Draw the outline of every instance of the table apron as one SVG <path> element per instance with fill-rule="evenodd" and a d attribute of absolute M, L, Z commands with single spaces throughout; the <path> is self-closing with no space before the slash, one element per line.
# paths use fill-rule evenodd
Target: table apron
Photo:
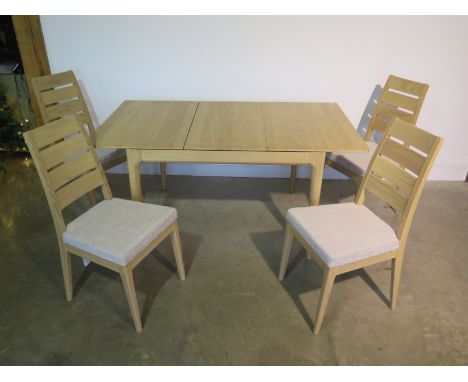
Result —
<path fill-rule="evenodd" d="M 129 177 L 132 200 L 142 201 L 143 197 L 141 185 L 141 171 L 140 166 L 142 162 L 159 162 L 165 166 L 165 163 L 203 163 L 226 164 L 266 164 L 273 165 L 277 164 L 290 165 L 297 165 L 304 164 L 312 167 L 312 173 L 310 181 L 310 201 L 311 205 L 318 205 L 320 200 L 320 196 L 325 160 L 325 152 L 265 152 L 243 151 L 206 151 L 184 150 L 158 150 L 126 149 L 127 154 Z M 165 170 L 162 174 L 162 178 L 163 189 L 165 189 Z"/>
<path fill-rule="evenodd" d="M 138 151 L 142 162 L 184 163 L 237 164 L 296 164 L 300 164 L 309 165 L 315 162 L 316 155 L 325 154 L 321 152 L 290 152 L 236 151 L 209 151 L 187 150 L 130 150 L 133 151 Z"/>

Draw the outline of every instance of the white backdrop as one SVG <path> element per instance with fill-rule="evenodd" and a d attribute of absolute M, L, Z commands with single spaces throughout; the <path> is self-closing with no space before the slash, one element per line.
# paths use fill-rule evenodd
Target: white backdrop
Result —
<path fill-rule="evenodd" d="M 431 179 L 464 180 L 468 170 L 468 99 L 468 16 L 369 16 L 247 16 L 40 16 L 52 73 L 72 69 L 84 87 L 98 122 L 102 123 L 124 99 L 211 100 L 261 100 L 338 102 L 352 123 L 357 127 L 372 92 L 392 74 L 431 84 L 418 121 L 419 126 L 445 138 L 445 143 L 431 174 Z M 290 174 L 286 166 L 264 166 L 168 165 L 168 174 L 284 177 Z M 145 164 L 144 172 L 157 171 L 157 165 Z M 308 176 L 307 168 L 300 168 L 299 176 Z M 332 178 L 336 173 L 329 169 L 325 175 Z"/>

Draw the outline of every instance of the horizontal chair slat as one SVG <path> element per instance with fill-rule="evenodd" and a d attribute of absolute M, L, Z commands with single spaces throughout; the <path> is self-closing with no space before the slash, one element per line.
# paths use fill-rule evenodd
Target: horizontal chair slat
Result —
<path fill-rule="evenodd" d="M 425 153 L 429 153 L 434 143 L 433 137 L 425 132 L 414 126 L 406 124 L 402 125 L 398 125 L 393 128 L 391 134 L 392 136 L 405 142 L 411 142 L 411 145 L 415 147 L 419 150 Z"/>
<path fill-rule="evenodd" d="M 380 105 L 379 109 L 376 113 L 377 116 L 382 116 L 388 118 L 393 117 L 397 117 L 402 120 L 405 121 L 409 122 L 413 122 L 414 116 L 415 115 L 410 113 L 388 106 L 384 105 Z"/>
<path fill-rule="evenodd" d="M 396 162 L 419 176 L 419 174 L 425 161 L 425 157 L 422 156 L 414 151 L 410 150 L 399 143 L 392 140 L 388 138 L 383 145 L 381 150 L 381 154 Z"/>
<path fill-rule="evenodd" d="M 68 136 L 81 131 L 79 126 L 75 122 L 73 119 L 69 119 L 63 122 L 57 121 L 51 123 L 49 129 L 43 129 L 33 130 L 33 136 L 38 148 L 39 149 L 58 141 Z"/>
<path fill-rule="evenodd" d="M 66 72 L 57 74 L 53 76 L 46 76 L 34 78 L 32 80 L 37 90 L 42 91 L 49 89 L 51 89 L 73 83 L 74 78 L 72 70 Z"/>
<path fill-rule="evenodd" d="M 70 183 L 65 186 L 56 192 L 57 199 L 61 210 L 83 195 L 92 190 L 103 185 L 103 181 L 99 172 L 98 169 L 95 169 L 90 172 L 84 175 Z"/>
<path fill-rule="evenodd" d="M 72 137 L 45 149 L 41 152 L 46 171 L 57 165 L 66 161 L 70 157 L 70 153 L 77 153 L 83 150 L 87 150 L 88 146 L 86 141 L 81 132 Z"/>
<path fill-rule="evenodd" d="M 416 182 L 417 178 L 413 176 L 395 164 L 382 157 L 377 156 L 374 163 L 372 168 L 372 172 L 380 178 L 385 178 L 389 182 L 393 184 L 397 190 L 404 194 L 409 195 L 411 192 Z"/>
<path fill-rule="evenodd" d="M 380 179 L 371 174 L 370 173 L 367 183 L 366 189 L 384 200 L 388 203 L 394 208 L 398 215 L 403 216 L 406 206 L 408 199 L 406 198 L 395 189 Z"/>
<path fill-rule="evenodd" d="M 80 98 L 78 99 L 63 103 L 50 106 L 47 107 L 46 110 L 49 120 L 53 120 L 58 118 L 79 112 L 84 112 L 85 106 Z"/>
<path fill-rule="evenodd" d="M 382 102 L 399 107 L 414 112 L 417 107 L 419 102 L 417 98 L 413 98 L 406 95 L 393 92 L 389 91 L 384 93 L 381 98 Z"/>
<path fill-rule="evenodd" d="M 374 121 L 373 120 L 372 128 L 374 131 L 378 131 L 382 132 L 386 131 L 388 127 L 390 122 L 377 117 L 376 117 Z"/>
<path fill-rule="evenodd" d="M 67 183 L 85 173 L 97 167 L 97 163 L 91 153 L 88 151 L 83 155 L 79 156 L 55 168 L 48 173 L 51 183 L 52 187 L 54 191 L 58 189 Z"/>
<path fill-rule="evenodd" d="M 389 84 L 388 88 L 400 91 L 410 94 L 419 96 L 423 95 L 427 92 L 428 84 L 418 83 L 393 76 L 390 76 Z"/>
<path fill-rule="evenodd" d="M 75 98 L 79 98 L 79 91 L 77 91 L 76 87 L 72 85 L 62 88 L 42 92 L 41 96 L 44 104 L 46 106 L 62 101 L 69 100 Z"/>

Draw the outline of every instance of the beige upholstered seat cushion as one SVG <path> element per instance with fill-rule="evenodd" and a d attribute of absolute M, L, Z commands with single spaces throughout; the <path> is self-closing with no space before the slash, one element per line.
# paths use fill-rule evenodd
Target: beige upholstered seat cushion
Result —
<path fill-rule="evenodd" d="M 399 243 L 394 230 L 365 206 L 352 203 L 336 204 L 288 209 L 287 219 L 304 239 L 329 267 L 334 267 L 370 257 L 393 250 L 398 249 Z"/>
<path fill-rule="evenodd" d="M 119 157 L 121 157 L 125 155 L 125 150 L 123 149 L 115 149 L 101 148 L 97 148 L 96 151 L 98 157 L 101 162 L 104 163 L 108 162 Z"/>
<path fill-rule="evenodd" d="M 371 160 L 376 148 L 378 144 L 371 141 L 367 141 L 366 143 L 369 148 L 369 152 L 357 153 L 328 153 L 326 158 L 328 158 L 358 175 L 363 176 Z"/>
<path fill-rule="evenodd" d="M 63 235 L 64 242 L 99 257 L 121 265 L 126 265 L 142 250 L 174 221 L 177 217 L 177 212 L 174 208 L 114 198 L 110 200 L 103 200 L 70 223 Z"/>

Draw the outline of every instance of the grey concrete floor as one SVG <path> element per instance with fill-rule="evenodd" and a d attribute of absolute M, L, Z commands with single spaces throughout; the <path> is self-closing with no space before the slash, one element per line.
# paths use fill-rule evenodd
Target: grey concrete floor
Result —
<path fill-rule="evenodd" d="M 144 177 L 145 201 L 172 206 L 178 209 L 182 243 L 188 276 L 184 283 L 178 279 L 170 243 L 165 242 L 136 268 L 135 280 L 144 326 L 142 334 L 135 332 L 119 275 L 94 265 L 85 268 L 79 258 L 73 258 L 74 300 L 68 304 L 65 299 L 57 244 L 49 210 L 34 166 L 23 161 L 12 161 L 7 174 L 0 178 L 0 365 L 392 365 L 468 364 L 468 184 L 460 182 L 428 182 L 410 233 L 404 265 L 398 307 L 394 312 L 388 308 L 390 264 L 384 263 L 341 276 L 336 280 L 320 335 L 314 336 L 311 331 L 322 277 L 318 265 L 306 259 L 296 242 L 285 281 L 281 284 L 276 277 L 280 259 L 285 214 L 288 208 L 307 205 L 308 181 L 300 180 L 296 194 L 287 194 L 288 182 L 284 179 L 220 178 L 169 176 L 169 192 L 159 192 L 159 177 Z M 321 204 L 352 200 L 355 186 L 349 181 L 324 181 Z M 130 198 L 127 177 L 123 175 L 108 175 L 115 197 Z M 391 218 L 392 211 L 379 201 L 369 198 L 369 206 L 385 218 Z M 85 198 L 65 212 L 70 219 L 86 208 Z"/>

